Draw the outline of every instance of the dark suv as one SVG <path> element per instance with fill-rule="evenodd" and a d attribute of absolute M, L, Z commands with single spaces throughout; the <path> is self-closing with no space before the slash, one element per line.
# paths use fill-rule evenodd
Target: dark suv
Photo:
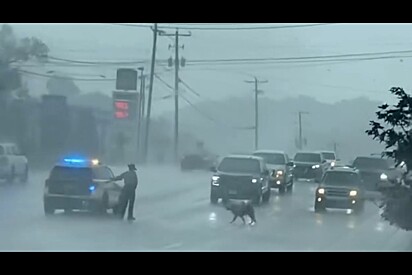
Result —
<path fill-rule="evenodd" d="M 319 183 L 322 178 L 324 173 L 328 168 L 329 166 L 326 159 L 323 156 L 321 152 L 298 152 L 295 156 L 293 161 L 294 163 L 294 167 L 293 171 L 295 179 L 309 179 L 314 180 Z"/>
<path fill-rule="evenodd" d="M 357 170 L 347 167 L 340 168 L 332 168 L 326 172 L 319 186 L 316 191 L 315 200 L 315 212 L 320 212 L 328 208 L 335 208 L 352 209 L 357 212 L 363 211 L 364 207 L 364 189 L 360 174 Z"/>
<path fill-rule="evenodd" d="M 212 169 L 215 173 L 212 177 L 211 182 L 211 190 L 210 197 L 211 203 L 216 204 L 220 198 L 225 202 L 230 199 L 247 200 L 252 200 L 253 203 L 258 204 L 262 202 L 268 202 L 270 198 L 271 192 L 269 184 L 269 172 L 263 159 L 255 156 L 241 155 L 231 155 L 233 156 L 224 157 L 217 167 Z"/>
<path fill-rule="evenodd" d="M 389 159 L 382 158 L 377 156 L 369 156 L 367 157 L 357 157 L 351 166 L 359 170 L 361 176 L 365 184 L 365 188 L 370 191 L 377 191 L 380 185 L 391 182 L 396 184 L 400 184 L 402 176 L 402 170 L 399 168 L 395 168 L 394 162 Z"/>
<path fill-rule="evenodd" d="M 253 153 L 254 156 L 262 157 L 265 161 L 268 168 L 270 172 L 270 187 L 278 189 L 280 194 L 284 194 L 286 192 L 292 192 L 294 183 L 293 178 L 293 162 L 290 162 L 288 155 L 284 152 L 280 151 L 266 150 L 260 150 Z"/>
<path fill-rule="evenodd" d="M 51 215 L 55 213 L 55 210 L 63 210 L 67 211 L 76 210 L 87 210 L 99 213 L 105 213 L 108 209 L 112 209 L 115 213 L 117 207 L 122 187 L 115 182 L 111 180 L 114 176 L 110 168 L 106 166 L 98 164 L 96 160 L 91 161 L 80 159 L 66 159 L 61 163 L 55 165 L 45 183 L 43 203 L 44 201 L 44 210 L 46 215 Z"/>

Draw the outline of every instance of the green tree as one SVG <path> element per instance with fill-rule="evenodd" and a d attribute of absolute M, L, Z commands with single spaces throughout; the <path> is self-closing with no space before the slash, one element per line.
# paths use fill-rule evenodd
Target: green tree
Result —
<path fill-rule="evenodd" d="M 412 97 L 401 88 L 395 87 L 389 91 L 398 98 L 398 104 L 391 106 L 387 104 L 381 105 L 376 113 L 379 122 L 373 121 L 370 122 L 371 129 L 365 132 L 374 139 L 385 144 L 386 150 L 381 155 L 394 159 L 397 166 L 404 164 L 407 170 L 403 178 L 412 170 L 412 134 L 411 129 L 412 107 Z M 383 209 L 382 217 L 393 225 L 408 231 L 412 230 L 412 194 L 410 184 L 403 184 L 403 185 L 391 187 L 382 191 L 384 198 L 381 206 Z"/>

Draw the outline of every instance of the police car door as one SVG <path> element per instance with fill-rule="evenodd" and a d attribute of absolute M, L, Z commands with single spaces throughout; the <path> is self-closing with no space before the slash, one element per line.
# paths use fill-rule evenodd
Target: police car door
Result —
<path fill-rule="evenodd" d="M 122 189 L 122 185 L 117 182 L 113 181 L 109 181 L 111 182 L 106 183 L 106 189 L 108 193 L 109 199 L 109 206 L 111 207 L 115 207 L 118 203 L 119 199 Z M 106 176 L 109 177 L 110 180 L 114 178 L 114 175 L 111 169 L 110 168 L 105 166 L 106 167 L 102 167 Z"/>

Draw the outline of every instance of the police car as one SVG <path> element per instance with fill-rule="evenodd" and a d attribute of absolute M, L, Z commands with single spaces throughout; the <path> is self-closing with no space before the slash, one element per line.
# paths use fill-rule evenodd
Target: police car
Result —
<path fill-rule="evenodd" d="M 103 165 L 96 159 L 91 160 L 80 158 L 65 158 L 53 167 L 48 178 L 45 183 L 43 203 L 44 201 L 44 210 L 46 215 L 53 215 L 56 210 L 63 210 L 67 211 L 78 210 L 83 210 L 90 211 L 102 214 L 107 212 L 108 209 L 113 209 L 113 212 L 116 213 L 120 195 L 122 189 L 122 185 L 112 180 L 114 177 L 112 170 L 107 166 Z"/>

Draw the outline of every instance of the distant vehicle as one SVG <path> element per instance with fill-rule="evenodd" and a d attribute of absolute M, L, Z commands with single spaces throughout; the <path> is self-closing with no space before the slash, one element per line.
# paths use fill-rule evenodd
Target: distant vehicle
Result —
<path fill-rule="evenodd" d="M 323 156 L 321 152 L 298 152 L 295 156 L 293 161 L 295 166 L 293 172 L 295 179 L 309 179 L 314 180 L 319 183 L 322 178 L 324 173 L 328 168 L 329 166 L 326 159 Z"/>
<path fill-rule="evenodd" d="M 43 201 L 44 203 L 44 211 L 46 215 L 53 215 L 56 210 L 63 210 L 67 211 L 78 210 L 85 210 L 97 213 L 106 213 L 108 209 L 113 209 L 113 212 L 116 213 L 122 186 L 111 180 L 114 176 L 112 170 L 107 166 L 100 164 L 98 160 L 93 160 L 74 158 L 66 158 L 60 163 L 54 166 L 45 184 Z"/>
<path fill-rule="evenodd" d="M 270 183 L 270 187 L 278 189 L 280 194 L 284 194 L 286 192 L 292 192 L 293 188 L 294 181 L 293 176 L 293 162 L 290 161 L 288 156 L 285 152 L 281 151 L 265 150 L 260 150 L 253 153 L 254 156 L 260 157 L 264 159 L 266 163 L 266 165 L 270 172 L 270 177 L 269 179 Z"/>
<path fill-rule="evenodd" d="M 395 168 L 395 163 L 391 160 L 387 159 L 377 156 L 369 156 L 365 157 L 357 157 L 354 161 L 350 166 L 355 168 L 359 170 L 361 177 L 365 184 L 365 188 L 370 191 L 376 191 L 380 188 L 378 187 L 388 184 L 388 183 L 399 184 L 401 183 L 402 175 L 402 170 L 399 168 Z"/>
<path fill-rule="evenodd" d="M 13 182 L 15 178 L 19 178 L 23 182 L 27 182 L 29 169 L 27 157 L 20 153 L 18 148 L 16 144 L 10 143 L 0 143 L 0 179 L 4 179 L 10 182 Z"/>
<path fill-rule="evenodd" d="M 183 171 L 198 170 L 206 170 L 208 171 L 211 167 L 216 165 L 216 161 L 217 157 L 208 156 L 204 156 L 196 154 L 190 154 L 184 156 L 181 161 L 181 170 Z"/>
<path fill-rule="evenodd" d="M 216 204 L 220 198 L 225 202 L 231 199 L 238 200 L 251 200 L 254 204 L 259 204 L 262 202 L 269 202 L 271 191 L 269 184 L 269 171 L 266 166 L 264 159 L 259 157 L 246 155 L 232 155 L 223 158 L 217 168 L 211 168 L 216 173 L 212 176 L 211 183 L 211 190 L 210 197 L 211 203 Z"/>
<path fill-rule="evenodd" d="M 333 151 L 322 151 L 321 153 L 324 159 L 326 160 L 330 167 L 332 167 L 336 166 L 338 161 L 339 161 L 336 156 L 336 153 Z"/>
<path fill-rule="evenodd" d="M 320 212 L 328 208 L 332 208 L 351 209 L 357 212 L 363 211 L 365 202 L 364 197 L 364 186 L 360 175 L 358 171 L 352 168 L 346 167 L 341 168 L 332 168 L 326 172 L 319 186 L 316 191 L 315 200 L 315 212 Z"/>

